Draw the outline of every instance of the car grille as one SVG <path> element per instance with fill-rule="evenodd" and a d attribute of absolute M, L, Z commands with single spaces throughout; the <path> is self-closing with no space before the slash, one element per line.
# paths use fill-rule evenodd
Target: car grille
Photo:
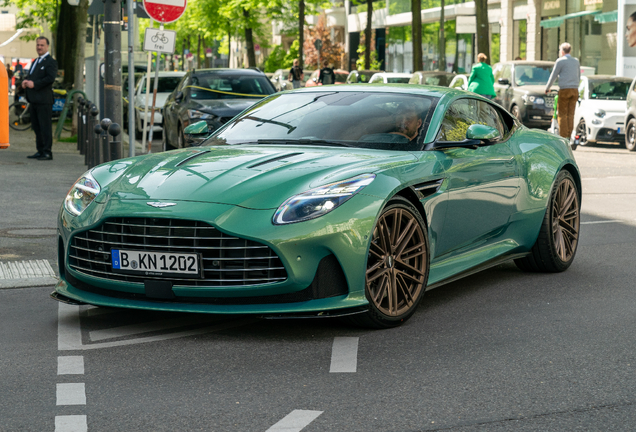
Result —
<path fill-rule="evenodd" d="M 545 103 L 546 107 L 552 108 L 554 105 L 554 97 L 547 96 L 543 99 L 545 99 Z"/>
<path fill-rule="evenodd" d="M 83 274 L 113 280 L 141 283 L 150 279 L 171 280 L 174 286 L 241 286 L 273 283 L 287 280 L 287 273 L 280 259 L 270 247 L 257 242 L 228 235 L 203 222 L 172 219 L 144 218 L 116 218 L 105 221 L 101 226 L 77 234 L 72 237 L 69 254 L 69 267 Z M 187 279 L 178 277 L 152 277 L 144 275 L 117 274 L 112 271 L 111 256 L 111 249 L 123 249 L 162 252 L 201 253 L 204 277 L 199 279 Z"/>

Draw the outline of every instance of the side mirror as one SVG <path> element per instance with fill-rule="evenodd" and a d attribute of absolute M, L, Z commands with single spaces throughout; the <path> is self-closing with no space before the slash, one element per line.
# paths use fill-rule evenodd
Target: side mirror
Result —
<path fill-rule="evenodd" d="M 510 81 L 506 78 L 499 78 L 498 80 L 498 84 L 503 85 L 510 85 Z"/>
<path fill-rule="evenodd" d="M 478 124 L 473 124 L 468 127 L 466 134 L 466 138 L 470 140 L 478 140 L 488 142 L 500 138 L 500 134 L 498 130 L 490 126 Z"/>
<path fill-rule="evenodd" d="M 184 96 L 183 92 L 181 91 L 179 91 L 175 96 L 175 102 L 179 103 L 183 100 Z"/>
<path fill-rule="evenodd" d="M 196 146 L 201 144 L 209 135 L 209 131 L 208 127 L 207 122 L 202 120 L 191 124 L 184 128 L 183 132 L 185 136 L 186 145 L 191 146 Z"/>

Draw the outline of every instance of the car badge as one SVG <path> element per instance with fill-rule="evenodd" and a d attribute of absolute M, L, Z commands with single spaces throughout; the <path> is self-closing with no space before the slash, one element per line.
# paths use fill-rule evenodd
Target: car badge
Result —
<path fill-rule="evenodd" d="M 157 208 L 162 208 L 174 206 L 176 205 L 176 203 L 172 203 L 156 202 L 147 202 L 147 205 Z"/>

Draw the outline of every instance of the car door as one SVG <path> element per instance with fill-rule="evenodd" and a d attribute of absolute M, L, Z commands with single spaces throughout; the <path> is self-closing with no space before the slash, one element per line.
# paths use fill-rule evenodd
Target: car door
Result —
<path fill-rule="evenodd" d="M 502 119 L 499 109 L 487 102 L 478 99 L 466 98 L 455 101 L 448 109 L 442 124 L 438 137 L 439 141 L 460 141 L 466 138 L 466 129 L 473 124 L 484 124 L 496 128 L 500 133 L 500 139 L 476 148 L 450 148 L 442 150 L 445 154 L 445 173 L 449 198 L 443 231 L 437 243 L 437 252 L 442 254 L 461 249 L 470 249 L 478 242 L 493 240 L 502 236 L 516 207 L 515 203 L 519 190 L 519 179 L 516 159 L 508 143 L 511 132 Z"/>
<path fill-rule="evenodd" d="M 508 80 L 509 84 L 502 86 L 502 96 L 503 102 L 502 106 L 507 110 L 510 110 L 511 106 L 514 96 L 514 83 L 513 68 L 511 64 L 505 64 L 502 71 L 502 78 Z"/>
<path fill-rule="evenodd" d="M 176 145 L 178 139 L 177 135 L 178 113 L 178 107 L 179 103 L 176 101 L 176 97 L 179 92 L 183 93 L 189 81 L 189 74 L 186 74 L 177 87 L 167 99 L 163 109 L 164 132 L 170 144 Z"/>

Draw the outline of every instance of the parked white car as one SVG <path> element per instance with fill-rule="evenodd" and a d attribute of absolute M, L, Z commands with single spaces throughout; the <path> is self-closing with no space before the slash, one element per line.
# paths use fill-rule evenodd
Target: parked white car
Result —
<path fill-rule="evenodd" d="M 460 89 L 463 90 L 467 90 L 468 88 L 468 78 L 466 75 L 460 74 L 455 76 L 449 85 L 450 88 Z"/>
<path fill-rule="evenodd" d="M 148 107 L 152 106 L 154 83 L 154 73 L 144 75 L 137 84 L 135 91 L 135 125 L 137 138 L 141 137 L 144 126 L 143 118 L 145 117 L 147 122 L 150 122 L 151 116 L 151 111 Z M 161 111 L 168 97 L 175 89 L 185 74 L 185 72 L 159 72 L 158 79 L 157 92 L 155 104 L 154 125 L 153 132 L 157 132 L 162 131 L 162 126 L 163 120 Z M 150 77 L 150 88 L 149 92 L 148 105 L 146 105 L 146 86 L 148 77 Z"/>
<path fill-rule="evenodd" d="M 625 136 L 625 128 L 626 98 L 632 80 L 624 77 L 605 75 L 592 75 L 590 76 L 582 76 L 579 88 L 579 100 L 576 107 L 574 117 L 574 126 L 572 134 L 572 139 L 579 135 L 579 145 L 593 144 L 599 141 L 606 142 L 624 142 Z"/>
<path fill-rule="evenodd" d="M 408 73 L 394 73 L 380 72 L 373 75 L 369 81 L 370 85 L 372 83 L 396 84 L 400 83 L 407 84 L 411 78 L 412 74 Z"/>

